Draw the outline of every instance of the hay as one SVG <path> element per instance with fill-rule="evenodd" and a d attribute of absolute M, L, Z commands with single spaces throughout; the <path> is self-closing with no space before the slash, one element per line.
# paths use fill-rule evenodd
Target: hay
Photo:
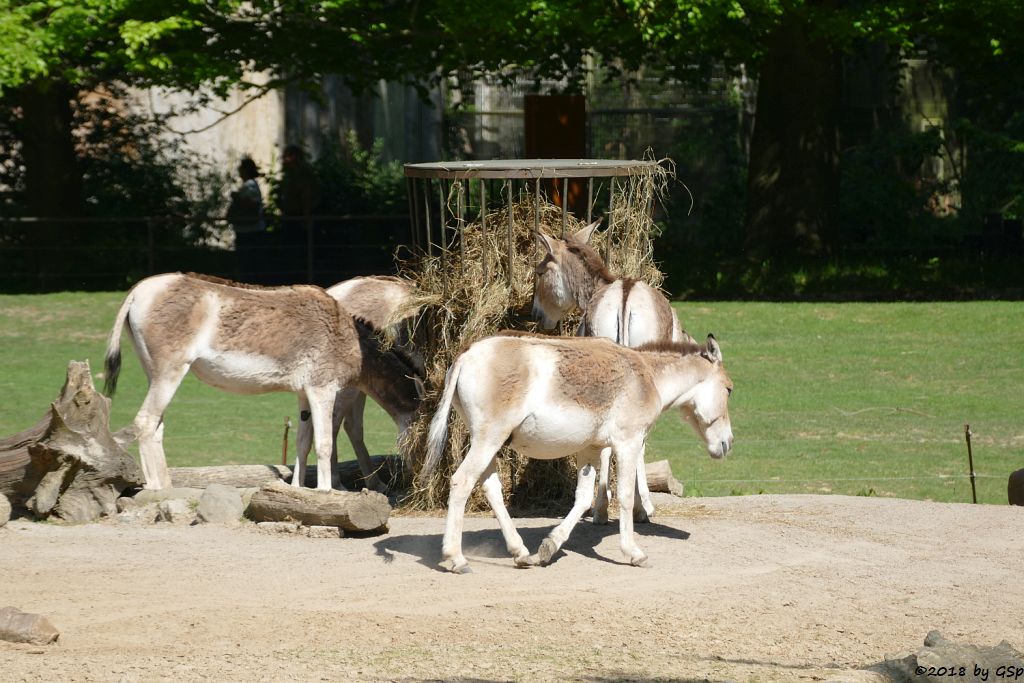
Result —
<path fill-rule="evenodd" d="M 487 213 L 485 239 L 480 220 L 467 223 L 462 231 L 462 243 L 450 243 L 446 252 L 403 264 L 401 275 L 415 283 L 418 294 L 394 316 L 398 320 L 422 308 L 416 333 L 426 364 L 426 395 L 419 413 L 400 447 L 409 473 L 417 473 L 424 462 L 429 423 L 441 398 L 446 372 L 456 357 L 474 342 L 503 329 L 537 330 L 530 316 L 535 265 L 541 260 L 541 250 L 534 235 L 536 197 L 525 192 L 512 205 Z M 665 186 L 669 172 L 657 165 L 650 174 L 616 180 L 616 195 L 613 208 L 590 243 L 603 254 L 610 247 L 610 270 L 618 276 L 637 278 L 657 288 L 664 279 L 653 260 L 651 208 Z M 533 461 L 504 448 L 497 465 L 510 508 L 563 510 L 574 494 L 576 473 L 572 460 Z M 441 463 L 426 483 L 414 483 L 400 506 L 408 510 L 426 510 L 446 507 L 450 479 L 467 448 L 467 431 L 453 409 L 449 432 L 449 446 Z M 539 230 L 558 237 L 562 230 L 562 209 L 541 197 Z M 585 224 L 569 214 L 566 227 L 567 235 Z M 486 506 L 478 488 L 470 504 L 474 510 Z M 577 320 L 563 321 L 562 334 L 573 334 Z M 512 215 L 512 259 L 508 257 L 509 211 Z M 459 184 L 455 184 L 448 200 L 451 207 L 456 206 Z"/>

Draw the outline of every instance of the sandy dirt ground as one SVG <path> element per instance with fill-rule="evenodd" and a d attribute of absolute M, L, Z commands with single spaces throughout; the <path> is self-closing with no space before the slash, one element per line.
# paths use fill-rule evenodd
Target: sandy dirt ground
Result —
<path fill-rule="evenodd" d="M 495 519 L 483 515 L 466 520 L 465 549 L 475 573 L 455 576 L 438 569 L 443 517 L 392 517 L 388 534 L 364 538 L 318 539 L 261 532 L 254 527 L 127 525 L 113 520 L 79 527 L 13 521 L 0 530 L 0 605 L 46 615 L 63 633 L 55 646 L 32 646 L 0 642 L 0 679 L 5 681 L 298 680 L 383 680 L 544 681 L 548 680 L 773 681 L 826 680 L 920 646 L 931 628 L 958 642 L 992 646 L 1004 639 L 1024 649 L 1024 509 L 871 498 L 767 495 L 687 500 L 660 508 L 655 523 L 638 527 L 639 541 L 652 562 L 650 568 L 629 567 L 618 549 L 617 526 L 596 527 L 584 520 L 550 567 L 517 570 L 507 556 Z M 529 518 L 516 520 L 528 545 L 534 549 L 557 520 Z"/>

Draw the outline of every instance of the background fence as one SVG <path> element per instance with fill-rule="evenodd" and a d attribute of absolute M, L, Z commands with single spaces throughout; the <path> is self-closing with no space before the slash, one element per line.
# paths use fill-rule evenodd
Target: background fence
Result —
<path fill-rule="evenodd" d="M 393 273 L 395 252 L 410 241 L 407 214 L 350 216 L 322 215 L 280 220 L 267 217 L 274 229 L 250 234 L 236 243 L 234 232 L 222 218 L 206 216 L 148 216 L 105 218 L 0 217 L 0 292 L 35 292 L 65 290 L 120 290 L 151 274 L 172 271 L 193 271 L 258 284 L 271 285 L 309 283 L 325 286 L 358 275 Z"/>

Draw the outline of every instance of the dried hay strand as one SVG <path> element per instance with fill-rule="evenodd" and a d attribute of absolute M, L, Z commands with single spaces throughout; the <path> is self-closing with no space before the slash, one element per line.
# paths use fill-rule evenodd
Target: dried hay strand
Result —
<path fill-rule="evenodd" d="M 418 292 L 394 317 L 397 321 L 417 310 L 422 311 L 415 334 L 426 363 L 426 393 L 419 412 L 400 446 L 408 473 L 418 473 L 425 459 L 429 425 L 443 392 L 446 373 L 456 357 L 476 341 L 505 329 L 539 331 L 530 316 L 535 268 L 543 254 L 534 233 L 537 204 L 535 196 L 524 191 L 516 202 L 486 213 L 486 235 L 479 219 L 465 224 L 459 235 L 452 235 L 445 252 L 402 264 L 401 275 L 414 283 Z M 603 254 L 610 250 L 609 268 L 616 276 L 636 278 L 658 288 L 664 279 L 653 259 L 653 202 L 662 196 L 670 171 L 655 165 L 649 174 L 617 179 L 614 204 L 604 220 L 605 229 L 595 233 L 590 243 Z M 509 506 L 521 510 L 562 509 L 575 493 L 576 468 L 571 458 L 548 461 L 529 460 L 503 447 L 497 466 Z M 400 506 L 407 510 L 428 510 L 446 507 L 450 479 L 468 448 L 467 430 L 453 409 L 449 427 L 449 443 L 441 463 L 425 483 L 411 476 L 412 487 Z M 562 233 L 562 209 L 542 197 L 539 206 L 539 229 L 556 237 Z M 585 223 L 570 214 L 566 219 L 566 235 L 580 229 Z M 470 502 L 471 509 L 482 509 L 486 504 L 478 488 Z M 574 334 L 578 320 L 564 320 L 561 334 Z M 462 186 L 454 183 L 447 201 L 455 207 Z M 510 212 L 512 253 L 509 257 Z"/>

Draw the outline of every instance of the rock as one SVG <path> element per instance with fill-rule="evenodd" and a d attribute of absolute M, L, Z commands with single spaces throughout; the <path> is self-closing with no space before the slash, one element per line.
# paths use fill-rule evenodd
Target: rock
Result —
<path fill-rule="evenodd" d="M 259 531 L 266 533 L 284 533 L 293 534 L 298 533 L 303 526 L 296 522 L 285 522 L 259 522 L 255 525 Z"/>
<path fill-rule="evenodd" d="M 238 524 L 241 520 L 244 510 L 242 497 L 236 488 L 221 484 L 210 484 L 200 498 L 196 511 L 197 517 L 202 522 L 221 524 Z"/>
<path fill-rule="evenodd" d="M 134 508 L 126 509 L 115 516 L 115 520 L 119 523 L 124 524 L 151 524 L 158 521 L 158 512 L 156 503 L 151 505 L 139 506 Z"/>
<path fill-rule="evenodd" d="M 874 664 L 859 672 L 852 672 L 830 679 L 830 683 L 925 683 L 954 680 L 965 681 L 1003 680 L 1007 676 L 997 677 L 996 671 L 1010 672 L 1010 676 L 1024 677 L 1024 656 L 1004 640 L 996 646 L 984 647 L 957 643 L 944 639 L 939 632 L 933 630 L 927 634 L 922 649 Z"/>
<path fill-rule="evenodd" d="M 10 520 L 12 509 L 10 502 L 4 494 L 0 494 L 0 529 Z"/>
<path fill-rule="evenodd" d="M 165 488 L 167 489 L 152 490 L 144 489 L 138 492 L 134 497 L 137 502 L 142 505 L 159 502 L 172 499 L 180 499 L 192 501 L 198 501 L 204 492 L 204 489 L 177 487 Z"/>
<path fill-rule="evenodd" d="M 122 513 L 137 510 L 143 505 L 133 497 L 127 496 L 121 496 L 116 501 L 117 512 Z"/>
<path fill-rule="evenodd" d="M 327 526 L 309 526 L 302 529 L 303 534 L 310 538 L 340 538 L 344 537 L 344 530 L 339 527 Z"/>
<path fill-rule="evenodd" d="M 179 498 L 170 498 L 159 503 L 157 507 L 158 512 L 157 520 L 176 524 L 189 523 L 193 520 L 194 515 L 190 501 Z"/>
<path fill-rule="evenodd" d="M 41 615 L 26 613 L 12 607 L 0 608 L 0 640 L 37 645 L 45 645 L 53 643 L 58 639 L 60 633 L 47 618 Z"/>

